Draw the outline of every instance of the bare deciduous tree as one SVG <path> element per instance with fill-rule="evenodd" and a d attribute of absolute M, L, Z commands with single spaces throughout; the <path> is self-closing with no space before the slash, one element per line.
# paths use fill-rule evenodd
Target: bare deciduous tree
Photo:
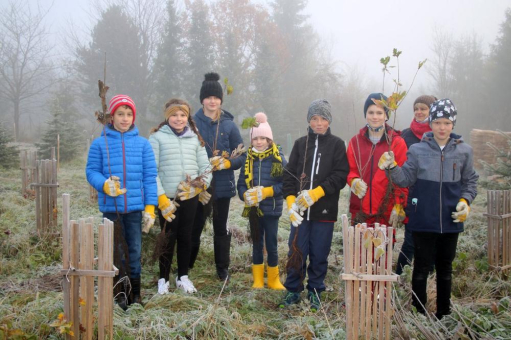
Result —
<path fill-rule="evenodd" d="M 55 67 L 52 61 L 52 53 L 54 49 L 49 38 L 49 32 L 43 21 L 48 12 L 43 12 L 39 7 L 35 12 L 30 6 L 28 1 L 10 1 L 0 14 L 0 34 L 1 38 L 0 49 L 0 95 L 13 105 L 13 118 L 15 126 L 15 138 L 19 140 L 20 122 L 20 116 L 24 113 L 20 106 L 27 100 L 43 93 L 53 84 L 52 78 Z"/>

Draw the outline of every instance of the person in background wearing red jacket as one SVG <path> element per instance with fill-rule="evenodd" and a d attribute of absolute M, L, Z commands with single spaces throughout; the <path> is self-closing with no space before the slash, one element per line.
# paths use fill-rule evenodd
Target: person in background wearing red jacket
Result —
<path fill-rule="evenodd" d="M 364 113 L 367 123 L 349 142 L 347 153 L 350 169 L 348 180 L 352 193 L 350 199 L 350 210 L 352 224 L 365 222 L 369 225 L 376 223 L 392 226 L 396 226 L 405 220 L 404 207 L 407 201 L 408 190 L 394 185 L 390 187 L 385 172 L 378 168 L 378 161 L 383 153 L 390 150 L 394 152 L 396 162 L 401 166 L 406 160 L 407 147 L 399 132 L 395 130 L 386 123 L 389 117 L 388 109 L 379 102 L 383 99 L 387 101 L 387 97 L 380 93 L 371 93 L 364 103 Z"/>

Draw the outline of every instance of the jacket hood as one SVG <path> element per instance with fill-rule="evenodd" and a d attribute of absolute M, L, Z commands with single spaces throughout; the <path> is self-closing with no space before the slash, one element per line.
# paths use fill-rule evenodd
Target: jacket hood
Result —
<path fill-rule="evenodd" d="M 107 136 L 113 138 L 119 138 L 119 140 L 123 134 L 126 137 L 131 137 L 138 136 L 139 134 L 138 128 L 134 125 L 127 131 L 123 133 L 119 132 L 120 131 L 115 130 L 111 123 L 102 130 L 101 135 L 102 137 L 106 133 Z"/>
<path fill-rule="evenodd" d="M 434 145 L 438 145 L 434 139 L 434 135 L 432 131 L 431 131 L 424 134 L 422 139 L 421 142 L 425 142 L 429 144 L 435 143 L 434 144 Z M 450 134 L 450 139 L 447 145 L 452 143 L 457 144 L 464 143 L 463 137 L 460 135 L 453 133 Z"/>
<path fill-rule="evenodd" d="M 217 122 L 215 121 L 214 121 L 210 118 L 206 116 L 202 108 L 195 113 L 194 119 L 199 119 L 204 121 L 210 124 L 214 124 Z M 234 121 L 234 116 L 226 110 L 222 110 L 222 113 L 220 117 L 220 121 L 229 120 Z"/>

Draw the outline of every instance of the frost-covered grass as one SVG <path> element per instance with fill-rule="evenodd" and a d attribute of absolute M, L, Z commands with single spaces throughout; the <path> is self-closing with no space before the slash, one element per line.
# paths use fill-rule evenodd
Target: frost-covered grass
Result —
<path fill-rule="evenodd" d="M 143 263 L 142 290 L 144 306 L 132 306 L 126 313 L 116 306 L 114 313 L 114 336 L 119 339 L 151 339 L 160 338 L 193 339 L 345 339 L 345 326 L 344 285 L 339 276 L 343 267 L 341 226 L 336 224 L 326 283 L 328 289 L 323 295 L 323 309 L 316 313 L 311 313 L 304 294 L 302 303 L 282 311 L 276 307 L 284 293 L 267 289 L 251 290 L 251 244 L 246 240 L 247 220 L 241 217 L 242 205 L 236 196 L 232 201 L 229 225 L 234 234 L 231 252 L 231 280 L 225 287 L 215 276 L 211 226 L 206 226 L 198 262 L 189 275 L 199 292 L 191 297 L 176 290 L 173 284 L 175 277 L 171 276 L 171 294 L 164 296 L 157 295 L 158 265 L 150 261 L 159 226 L 143 237 Z M 61 246 L 59 239 L 54 237 L 41 239 L 37 236 L 33 201 L 20 195 L 21 179 L 20 170 L 0 170 L 0 303 L 0 340 L 14 335 L 19 338 L 63 338 L 51 324 L 63 310 L 63 297 L 60 286 Z M 400 282 L 394 285 L 396 310 L 392 338 L 445 339 L 459 334 L 459 338 L 506 338 L 511 333 L 510 282 L 503 274 L 488 271 L 486 240 L 486 220 L 482 215 L 486 208 L 486 193 L 482 190 L 472 207 L 472 214 L 460 239 L 455 263 L 453 288 L 454 314 L 440 322 L 414 314 L 410 306 L 411 271 L 408 267 Z M 62 193 L 71 193 L 71 219 L 94 217 L 96 224 L 102 219 L 96 204 L 89 201 L 83 159 L 62 165 L 58 177 L 59 185 L 59 213 Z M 279 238 L 280 267 L 284 268 L 288 249 L 289 221 L 285 212 L 280 221 Z M 348 188 L 341 193 L 340 213 L 347 212 Z M 434 281 L 430 280 L 430 306 L 434 307 Z M 402 241 L 402 229 L 397 240 Z"/>

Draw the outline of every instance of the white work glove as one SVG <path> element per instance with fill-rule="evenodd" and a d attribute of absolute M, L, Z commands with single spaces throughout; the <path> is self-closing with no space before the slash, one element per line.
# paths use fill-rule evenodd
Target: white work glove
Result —
<path fill-rule="evenodd" d="M 321 186 L 317 186 L 316 188 L 309 190 L 302 190 L 299 195 L 296 199 L 296 204 L 298 208 L 301 212 L 306 210 L 315 203 L 321 198 L 325 196 L 325 192 Z"/>
<path fill-rule="evenodd" d="M 203 204 L 203 205 L 207 205 L 210 200 L 212 196 L 208 191 L 204 190 L 199 195 L 199 202 Z"/>
<path fill-rule="evenodd" d="M 193 186 L 186 182 L 182 181 L 178 184 L 177 190 L 177 194 L 180 200 L 183 201 L 190 199 L 196 196 L 202 192 L 206 189 L 206 185 L 204 183 L 203 187 L 197 187 Z"/>
<path fill-rule="evenodd" d="M 382 170 L 393 168 L 398 165 L 397 164 L 394 155 L 393 151 L 389 151 L 391 152 L 384 152 L 380 158 L 378 163 L 378 167 Z"/>
<path fill-rule="evenodd" d="M 289 218 L 293 226 L 295 227 L 299 226 L 302 222 L 304 218 L 300 215 L 298 206 L 294 203 L 296 199 L 296 197 L 291 195 L 286 197 L 286 200 L 288 208 Z"/>
<path fill-rule="evenodd" d="M 451 216 L 454 220 L 455 223 L 464 222 L 467 218 L 469 214 L 470 210 L 470 208 L 466 200 L 462 198 L 463 199 L 460 199 L 456 207 L 456 212 L 453 212 Z"/>
<path fill-rule="evenodd" d="M 155 209 L 154 205 L 146 205 L 142 217 L 142 223 L 143 227 L 142 231 L 147 234 L 152 227 L 153 227 L 155 220 L 155 215 L 154 211 Z"/>
<path fill-rule="evenodd" d="M 209 159 L 209 160 L 212 167 L 212 170 L 215 171 L 219 170 L 228 169 L 231 167 L 231 164 L 229 160 L 221 156 L 215 156 Z"/>
<path fill-rule="evenodd" d="M 103 189 L 104 193 L 109 196 L 114 197 L 125 194 L 128 190 L 126 188 L 120 189 L 120 178 L 116 176 L 111 176 L 104 182 Z"/>
<path fill-rule="evenodd" d="M 395 227 L 396 227 L 400 226 L 406 217 L 404 210 L 401 204 L 395 204 L 392 210 L 391 214 L 389 218 L 389 225 Z"/>
<path fill-rule="evenodd" d="M 174 212 L 178 209 L 176 208 L 180 205 L 176 202 L 171 201 L 165 194 L 163 194 L 158 197 L 158 203 L 159 203 L 158 207 L 161 211 L 162 215 L 168 222 L 172 222 L 172 221 L 175 217 Z"/>
<path fill-rule="evenodd" d="M 354 178 L 351 183 L 350 188 L 351 186 L 351 191 L 360 199 L 361 199 L 365 196 L 367 189 L 367 185 L 362 179 L 358 178 Z"/>

